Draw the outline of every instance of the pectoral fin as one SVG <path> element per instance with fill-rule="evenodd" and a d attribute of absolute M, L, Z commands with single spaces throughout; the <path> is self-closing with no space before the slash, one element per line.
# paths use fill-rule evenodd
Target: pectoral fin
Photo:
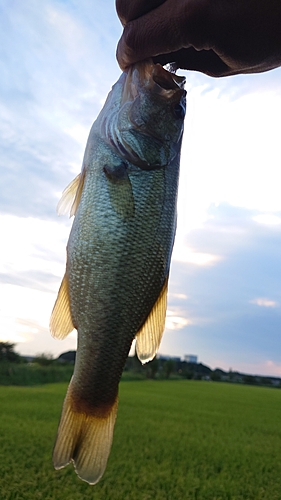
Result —
<path fill-rule="evenodd" d="M 153 359 L 160 345 L 165 325 L 167 302 L 168 280 L 168 276 L 165 281 L 160 294 L 148 317 L 146 321 L 139 331 L 136 336 L 136 352 L 138 357 L 142 364 L 144 364 Z"/>
<path fill-rule="evenodd" d="M 69 295 L 67 279 L 66 274 L 62 281 L 55 304 L 51 315 L 50 324 L 50 329 L 52 336 L 58 339 L 62 340 L 75 328 L 72 321 L 70 307 Z"/>
<path fill-rule="evenodd" d="M 103 170 L 108 180 L 108 190 L 111 204 L 115 211 L 118 216 L 124 219 L 130 218 L 134 216 L 134 202 L 132 186 L 127 172 L 125 163 L 123 161 L 120 165 L 114 166 L 105 165 Z"/>
<path fill-rule="evenodd" d="M 82 173 L 78 174 L 68 186 L 64 190 L 61 198 L 57 206 L 57 214 L 62 215 L 70 213 L 70 217 L 76 214 L 77 209 L 80 202 L 81 197 L 83 188 L 85 175 L 83 170 Z"/>

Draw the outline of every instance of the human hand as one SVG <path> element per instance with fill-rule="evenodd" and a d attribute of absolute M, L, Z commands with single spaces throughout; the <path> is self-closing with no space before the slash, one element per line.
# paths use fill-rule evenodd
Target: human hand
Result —
<path fill-rule="evenodd" d="M 244 73 L 253 73 L 266 71 L 281 65 L 281 0 L 149 0 L 116 0 L 116 10 L 125 29 L 117 47 L 117 57 L 120 67 L 124 70 L 130 65 L 140 60 L 152 57 L 154 61 L 162 64 L 173 63 L 179 68 L 199 71 L 211 76 L 218 77 Z"/>

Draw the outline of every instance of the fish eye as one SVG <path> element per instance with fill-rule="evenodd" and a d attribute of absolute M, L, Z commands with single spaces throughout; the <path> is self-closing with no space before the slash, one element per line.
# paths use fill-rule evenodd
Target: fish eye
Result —
<path fill-rule="evenodd" d="M 185 108 L 179 103 L 173 106 L 173 112 L 176 118 L 179 119 L 184 119 L 185 115 Z"/>

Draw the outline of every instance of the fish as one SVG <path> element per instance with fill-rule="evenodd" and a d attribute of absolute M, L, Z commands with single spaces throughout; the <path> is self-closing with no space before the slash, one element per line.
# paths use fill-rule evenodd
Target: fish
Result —
<path fill-rule="evenodd" d="M 85 151 L 81 172 L 64 191 L 57 212 L 75 215 L 67 246 L 66 269 L 50 319 L 50 331 L 55 338 L 63 340 L 74 329 L 78 331 L 77 351 L 74 371 L 65 398 L 53 453 L 53 462 L 55 469 L 63 468 L 72 461 L 76 472 L 81 479 L 91 484 L 97 484 L 105 471 L 112 443 L 118 404 L 118 386 L 133 340 L 136 339 L 136 353 L 142 364 L 152 360 L 159 348 L 165 324 L 169 270 L 176 228 L 176 210 L 181 146 L 186 105 L 185 78 L 167 70 L 159 64 L 147 60 L 136 64 L 122 74 L 111 90 L 101 111 L 91 129 Z"/>

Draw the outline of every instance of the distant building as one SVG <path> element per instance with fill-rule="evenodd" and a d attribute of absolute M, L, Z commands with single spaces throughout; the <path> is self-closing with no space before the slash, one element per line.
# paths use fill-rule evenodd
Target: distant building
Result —
<path fill-rule="evenodd" d="M 197 364 L 198 362 L 198 356 L 196 355 L 185 355 L 184 357 L 184 361 L 189 363 L 193 363 Z"/>
<path fill-rule="evenodd" d="M 181 358 L 180 357 L 176 357 L 167 355 L 163 355 L 159 354 L 158 356 L 157 354 L 157 359 L 161 360 L 165 361 L 164 360 L 168 361 L 169 360 L 173 360 L 175 362 L 180 362 L 181 360 Z"/>

